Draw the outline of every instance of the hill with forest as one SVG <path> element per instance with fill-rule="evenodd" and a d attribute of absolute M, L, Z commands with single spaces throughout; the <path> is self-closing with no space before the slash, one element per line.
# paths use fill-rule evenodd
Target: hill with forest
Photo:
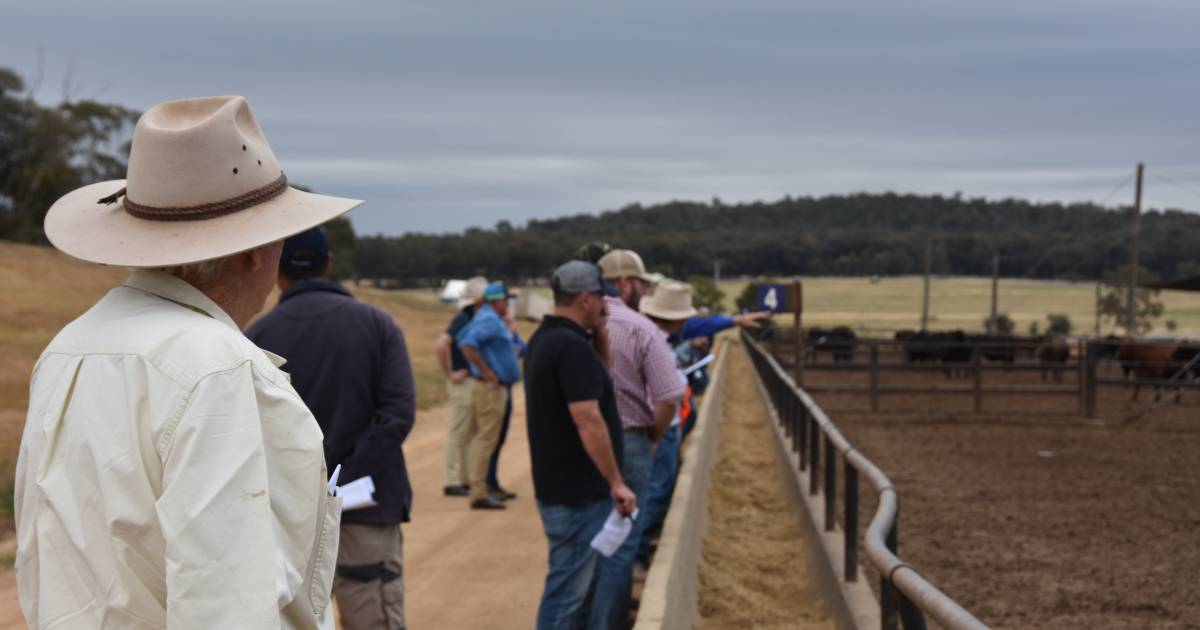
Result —
<path fill-rule="evenodd" d="M 1110 209 L 1092 204 L 1034 203 L 1017 199 L 990 200 L 957 196 L 865 193 L 820 197 L 786 197 L 778 201 L 734 204 L 675 201 L 651 206 L 631 205 L 615 211 L 528 222 L 519 228 L 503 220 L 491 229 L 475 228 L 449 235 L 357 236 L 354 246 L 355 274 L 398 286 L 420 286 L 477 273 L 518 282 L 543 277 L 587 242 L 600 241 L 639 252 L 651 269 L 677 277 L 712 272 L 714 261 L 720 261 L 722 276 L 850 275 L 894 275 L 922 273 L 928 246 L 935 274 L 991 275 L 993 251 L 999 254 L 1001 276 L 1056 279 L 1100 279 L 1127 265 L 1131 209 Z M 1200 215 L 1174 210 L 1150 210 L 1141 216 L 1140 262 L 1153 278 L 1167 280 L 1200 275 L 1200 257 L 1192 244 L 1200 233 Z"/>

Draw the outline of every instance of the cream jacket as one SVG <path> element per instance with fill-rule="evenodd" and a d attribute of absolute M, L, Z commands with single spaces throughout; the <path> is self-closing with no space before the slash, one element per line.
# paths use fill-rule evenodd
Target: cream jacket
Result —
<path fill-rule="evenodd" d="M 284 361 L 255 347 L 218 306 L 188 283 L 158 271 L 134 271 L 128 280 L 60 332 L 40 357 L 33 373 L 28 414 L 18 461 L 15 495 L 18 544 L 16 570 L 20 603 L 31 628 L 332 629 L 332 614 L 328 606 L 337 548 L 340 499 L 328 497 L 320 428 L 278 367 Z"/>

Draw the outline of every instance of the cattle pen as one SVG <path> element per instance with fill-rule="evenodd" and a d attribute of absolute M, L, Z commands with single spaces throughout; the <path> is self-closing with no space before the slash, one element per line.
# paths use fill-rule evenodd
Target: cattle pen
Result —
<path fill-rule="evenodd" d="M 972 412 L 983 413 L 988 399 L 1008 403 L 1015 397 L 1048 397 L 1062 402 L 1039 406 L 1040 412 L 1077 414 L 1095 419 L 1102 410 L 1098 402 L 1100 389 L 1126 389 L 1136 401 L 1144 387 L 1152 389 L 1156 403 L 1162 398 L 1163 389 L 1177 404 L 1200 405 L 1196 396 L 1184 401 L 1182 391 L 1200 391 L 1200 347 L 1171 341 L 1146 341 L 1126 342 L 1112 338 L 1059 340 L 1053 349 L 1062 352 L 1048 352 L 1045 339 L 992 337 L 979 340 L 852 339 L 824 345 L 804 337 L 799 345 L 791 331 L 777 329 L 759 340 L 798 384 L 813 393 L 850 395 L 856 400 L 865 401 L 870 412 L 909 411 L 900 402 L 905 396 L 936 397 L 947 400 L 969 400 Z M 1130 356 L 1120 356 L 1127 348 L 1150 349 L 1157 347 L 1176 350 L 1174 357 L 1146 358 L 1131 352 Z"/>

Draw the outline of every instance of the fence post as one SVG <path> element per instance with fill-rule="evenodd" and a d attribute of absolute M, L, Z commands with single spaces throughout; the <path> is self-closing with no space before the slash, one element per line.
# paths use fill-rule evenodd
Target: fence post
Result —
<path fill-rule="evenodd" d="M 825 522 L 825 531 L 834 531 L 836 522 L 836 447 L 826 434 L 825 441 Z"/>
<path fill-rule="evenodd" d="M 808 468 L 809 460 L 808 450 L 809 432 L 809 424 L 812 422 L 809 411 L 801 402 L 801 407 L 799 417 L 801 421 L 798 426 L 799 444 L 799 460 L 800 470 L 804 471 Z"/>
<path fill-rule="evenodd" d="M 821 437 L 823 432 L 815 417 L 810 417 L 809 426 L 811 430 L 809 440 L 809 459 L 810 495 L 815 495 L 819 492 L 820 472 L 820 447 Z"/>
<path fill-rule="evenodd" d="M 974 381 L 974 412 L 978 413 L 982 412 L 982 400 L 983 396 L 982 379 L 982 371 L 981 348 L 977 345 L 973 348 L 972 355 L 972 366 Z"/>
<path fill-rule="evenodd" d="M 872 412 L 879 412 L 879 348 L 878 344 L 872 343 L 870 347 L 870 406 Z"/>
<path fill-rule="evenodd" d="M 857 582 L 858 518 L 858 471 L 852 465 L 848 458 L 844 458 L 845 493 L 844 536 L 844 579 L 848 582 Z"/>
<path fill-rule="evenodd" d="M 1096 350 L 1094 342 L 1089 342 L 1087 346 L 1085 364 L 1085 403 L 1084 415 L 1089 418 L 1096 418 L 1096 413 L 1097 384 L 1096 382 Z"/>
<path fill-rule="evenodd" d="M 1080 415 L 1086 415 L 1086 386 L 1087 374 L 1086 365 L 1087 341 L 1081 338 L 1077 345 L 1077 354 L 1078 358 L 1077 367 L 1077 391 L 1078 395 L 1077 406 L 1077 413 Z"/>

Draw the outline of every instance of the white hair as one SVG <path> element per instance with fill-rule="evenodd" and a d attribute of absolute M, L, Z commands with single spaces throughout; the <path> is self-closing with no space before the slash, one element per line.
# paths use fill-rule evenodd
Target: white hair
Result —
<path fill-rule="evenodd" d="M 202 286 L 212 284 L 221 276 L 226 258 L 225 257 L 181 265 L 157 268 L 158 270 L 180 278 L 194 285 Z"/>

